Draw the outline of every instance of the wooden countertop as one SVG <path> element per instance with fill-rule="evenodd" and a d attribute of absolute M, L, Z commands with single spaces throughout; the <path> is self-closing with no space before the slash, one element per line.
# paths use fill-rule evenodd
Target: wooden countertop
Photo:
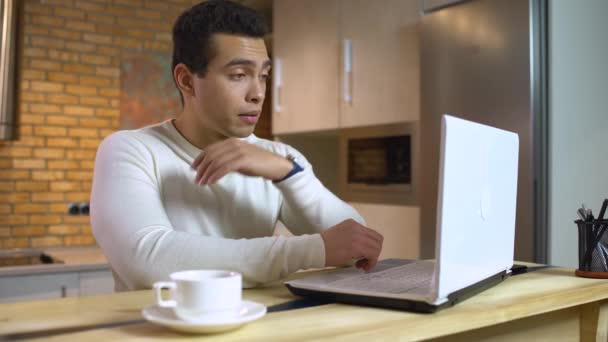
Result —
<path fill-rule="evenodd" d="M 109 269 L 110 266 L 102 250 L 99 247 L 94 246 L 90 247 L 59 247 L 39 249 L 38 251 L 50 256 L 54 259 L 60 260 L 62 263 L 28 265 L 19 266 L 0 267 L 0 277 L 5 276 L 16 276 L 49 273 L 75 272 L 79 271 L 98 270 Z M 10 251 L 2 251 L 6 254 L 10 254 Z"/>
<path fill-rule="evenodd" d="M 108 264 L 108 262 L 100 247 L 87 247 L 67 248 L 63 248 L 45 249 L 46 253 L 53 257 L 63 261 L 66 264 Z"/>
<path fill-rule="evenodd" d="M 608 281 L 575 277 L 572 269 L 550 268 L 510 277 L 502 283 L 452 307 L 433 314 L 421 314 L 339 304 L 334 304 L 272 313 L 235 331 L 222 334 L 205 336 L 209 340 L 241 341 L 246 340 L 338 339 L 353 340 L 380 339 L 393 340 L 414 340 L 434 338 L 494 325 L 588 303 L 605 301 L 608 296 Z M 42 332 L 54 329 L 83 326 L 93 326 L 98 324 L 142 319 L 141 309 L 154 302 L 152 290 L 145 290 L 90 297 L 70 298 L 30 302 L 0 304 L 0 338 L 10 334 Z M 200 337 L 196 335 L 184 335 L 147 322 L 50 336 L 44 339 L 65 341 L 162 340 Z M 263 288 L 244 290 L 243 297 L 269 306 L 295 299 L 282 284 L 278 282 Z M 291 278 L 305 276 L 304 272 L 295 274 Z"/>

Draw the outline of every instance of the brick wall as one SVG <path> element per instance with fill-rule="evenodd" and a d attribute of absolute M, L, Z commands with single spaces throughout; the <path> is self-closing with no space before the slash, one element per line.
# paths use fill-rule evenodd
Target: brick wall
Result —
<path fill-rule="evenodd" d="M 18 140 L 0 142 L 0 248 L 18 248 L 84 245 L 94 244 L 88 216 L 67 216 L 67 203 L 89 201 L 94 161 L 97 146 L 103 138 L 118 129 L 120 119 L 120 72 L 121 56 L 138 52 L 164 52 L 171 54 L 171 26 L 180 12 L 197 0 L 24 0 L 20 18 L 17 84 L 19 88 L 17 103 Z M 260 124 L 259 136 L 269 136 L 270 130 L 268 113 Z"/>

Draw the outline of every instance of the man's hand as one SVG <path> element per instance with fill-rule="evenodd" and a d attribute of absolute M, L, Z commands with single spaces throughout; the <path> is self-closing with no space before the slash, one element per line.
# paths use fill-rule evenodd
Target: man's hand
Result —
<path fill-rule="evenodd" d="M 195 183 L 200 185 L 209 184 L 213 184 L 230 172 L 238 172 L 245 175 L 252 176 L 257 176 L 272 180 L 277 180 L 283 178 L 293 167 L 293 163 L 286 159 L 276 154 L 238 139 L 232 138 L 215 143 L 207 147 L 194 161 L 192 165 L 193 169 L 197 170 L 197 174 L 195 178 Z"/>
<path fill-rule="evenodd" d="M 325 246 L 326 262 L 326 266 L 341 266 L 354 259 L 362 258 L 356 262 L 356 267 L 368 271 L 376 265 L 382 247 L 383 237 L 377 232 L 362 225 L 351 219 L 349 219 L 338 224 L 321 233 Z"/>

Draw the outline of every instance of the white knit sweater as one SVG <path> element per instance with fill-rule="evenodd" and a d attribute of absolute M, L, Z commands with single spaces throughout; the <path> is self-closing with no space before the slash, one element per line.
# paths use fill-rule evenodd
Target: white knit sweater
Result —
<path fill-rule="evenodd" d="M 323 240 L 318 233 L 348 218 L 352 218 L 363 224 L 363 219 L 355 210 L 328 191 L 315 176 L 311 166 L 300 153 L 288 145 L 258 138 L 252 134 L 243 140 L 283 156 L 289 153 L 296 156 L 304 170 L 277 184 L 260 177 L 250 177 L 231 172 L 213 185 L 199 186 L 194 184 L 195 172 L 190 165 L 201 150 L 189 143 L 169 121 L 137 130 L 117 132 L 104 139 L 97 152 L 91 198 L 91 222 L 94 235 L 113 268 L 117 291 L 150 288 L 155 281 L 166 280 L 171 272 L 188 269 L 227 269 L 242 272 L 244 286 L 249 287 L 279 279 L 300 269 L 324 267 L 325 251 Z M 277 220 L 281 220 L 296 237 L 277 237 L 272 235 Z"/>

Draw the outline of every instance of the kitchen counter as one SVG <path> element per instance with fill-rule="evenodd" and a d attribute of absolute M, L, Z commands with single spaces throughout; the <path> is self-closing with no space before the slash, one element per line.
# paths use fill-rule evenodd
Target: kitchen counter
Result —
<path fill-rule="evenodd" d="M 606 340 L 608 332 L 608 280 L 576 278 L 572 269 L 549 268 L 510 277 L 503 282 L 450 308 L 431 314 L 422 314 L 342 304 L 330 304 L 294 310 L 274 312 L 235 331 L 201 337 L 209 340 L 240 341 L 325 340 L 417 340 L 452 341 L 489 340 L 511 341 L 534 340 Z M 154 302 L 153 292 L 148 290 L 88 297 L 69 298 L 21 303 L 0 304 L 0 339 L 41 338 L 60 341 L 80 341 L 153 340 L 164 341 L 195 338 L 199 336 L 181 334 L 143 320 L 140 310 Z M 243 290 L 243 298 L 262 303 L 268 306 L 291 301 L 298 298 L 288 292 L 280 281 L 261 288 Z M 304 277 L 308 272 L 299 272 L 290 277 Z"/>
<path fill-rule="evenodd" d="M 5 276 L 28 275 L 50 273 L 72 272 L 79 271 L 99 270 L 110 269 L 109 264 L 100 247 L 70 247 L 35 249 L 27 249 L 0 251 L 0 254 L 7 255 L 15 251 L 26 253 L 40 251 L 54 259 L 60 261 L 60 263 L 25 265 L 0 267 L 0 277 Z"/>

